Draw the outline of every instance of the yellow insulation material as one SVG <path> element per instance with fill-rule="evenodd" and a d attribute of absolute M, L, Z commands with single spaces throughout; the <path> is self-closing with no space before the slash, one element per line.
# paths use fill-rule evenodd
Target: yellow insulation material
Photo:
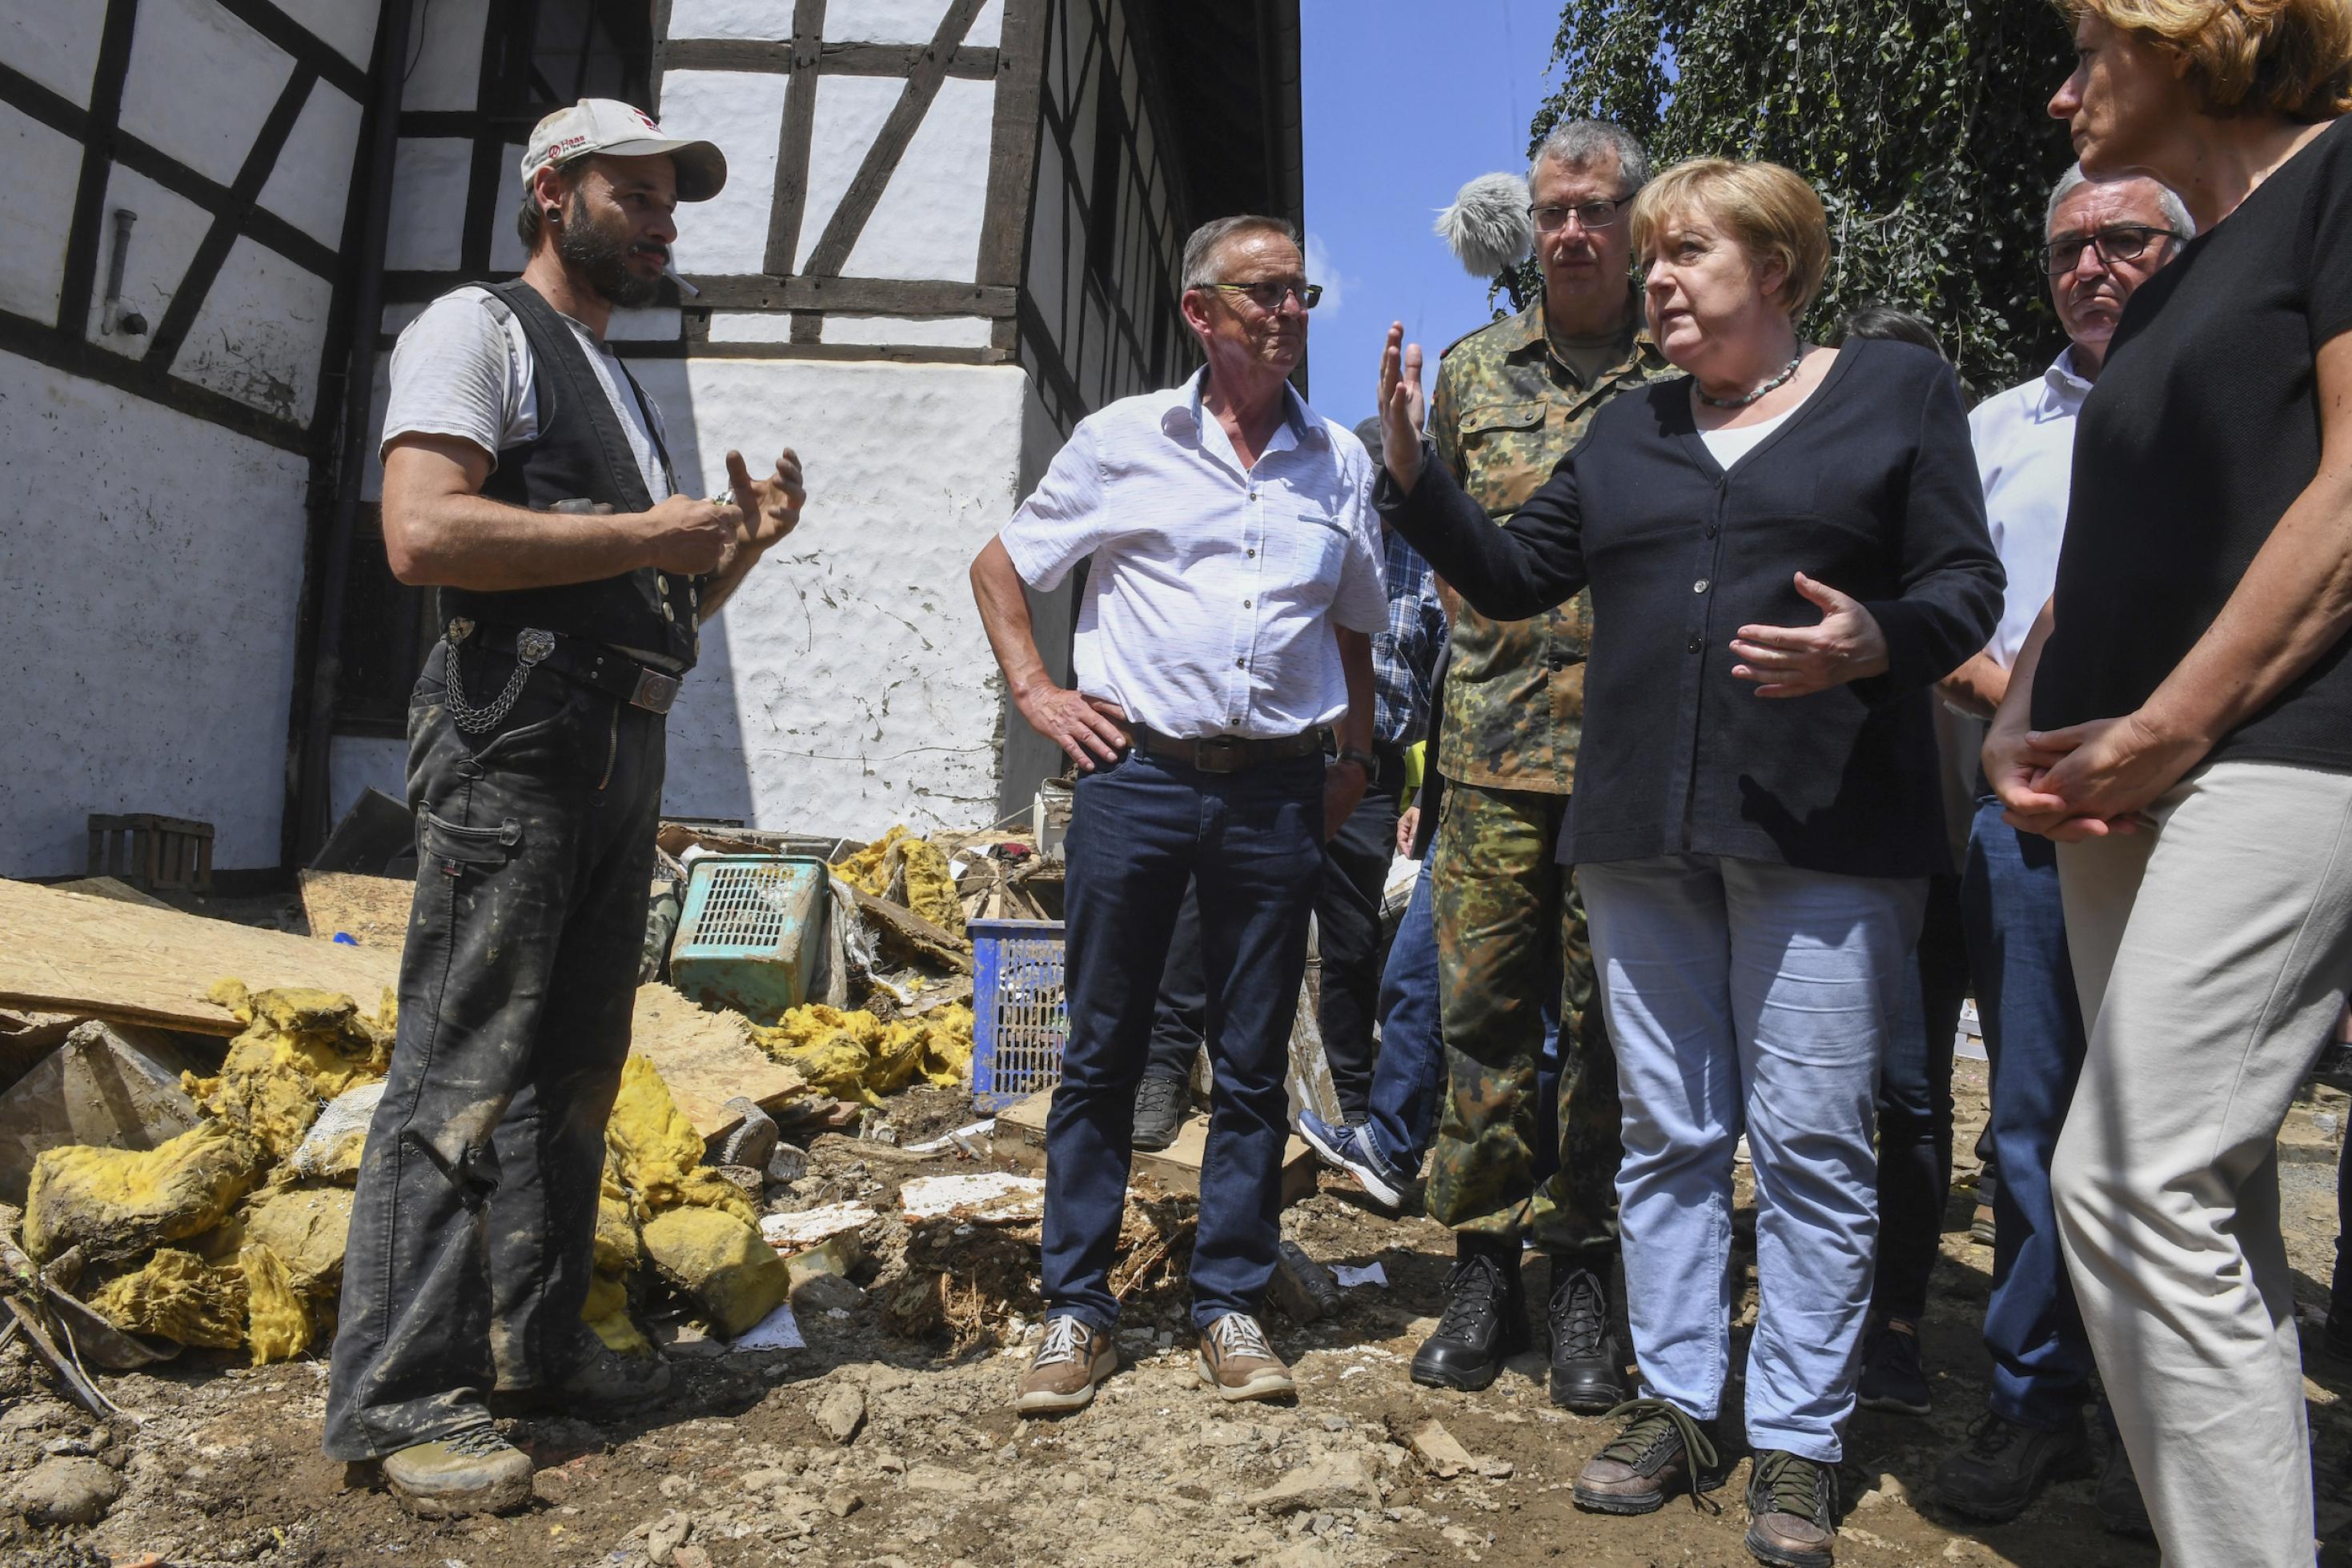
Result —
<path fill-rule="evenodd" d="M 246 1343 L 247 1290 L 245 1273 L 236 1265 L 215 1266 L 183 1249 L 166 1248 L 159 1249 L 141 1270 L 109 1281 L 91 1301 L 93 1308 L 124 1332 L 153 1335 L 194 1347 L 241 1349 Z"/>
<path fill-rule="evenodd" d="M 916 914 L 960 937 L 965 934 L 964 917 L 948 858 L 940 849 L 898 824 L 884 836 L 835 866 L 835 873 L 864 891 L 878 897 L 889 897 L 903 871 L 903 903 Z"/>
<path fill-rule="evenodd" d="M 598 1273 L 593 1276 L 583 1317 L 607 1348 L 620 1354 L 651 1355 L 654 1348 L 629 1314 L 625 1278 Z"/>
<path fill-rule="evenodd" d="M 620 1180 L 635 1197 L 640 1217 L 684 1203 L 721 1209 L 755 1225 L 757 1213 L 740 1190 L 712 1170 L 701 1166 L 705 1145 L 688 1119 L 676 1106 L 657 1071 L 648 1060 L 634 1055 L 625 1059 L 621 1086 L 606 1128 L 607 1153 Z"/>
<path fill-rule="evenodd" d="M 953 1004 L 885 1025 L 868 1011 L 845 1012 L 822 1004 L 810 1004 L 788 1012 L 772 1027 L 753 1026 L 749 1033 L 772 1058 L 797 1070 L 819 1092 L 841 1099 L 862 1099 L 871 1104 L 905 1085 L 919 1071 L 932 1084 L 953 1087 L 969 1082 L 975 1016 L 970 1008 Z"/>
<path fill-rule="evenodd" d="M 736 1336 L 758 1322 L 787 1298 L 791 1284 L 790 1270 L 753 1225 L 719 1209 L 688 1206 L 657 1214 L 643 1227 L 645 1250 L 665 1280 L 695 1297 L 724 1333 Z"/>
<path fill-rule="evenodd" d="M 100 1264 L 131 1261 L 159 1244 L 195 1236 L 216 1226 L 253 1186 L 265 1160 L 251 1141 L 227 1124 L 207 1120 L 150 1151 L 128 1151 L 75 1145 L 50 1149 L 37 1155 L 29 1185 L 23 1230 L 25 1248 L 37 1261 L 45 1261 L 79 1242 L 90 1261 Z"/>
<path fill-rule="evenodd" d="M 332 1295 L 339 1288 L 354 1195 L 350 1189 L 330 1186 L 284 1188 L 269 1193 L 249 1205 L 244 1218 L 247 1242 L 264 1246 L 283 1270 L 292 1290 L 306 1295 Z"/>
<path fill-rule="evenodd" d="M 208 1113 L 245 1127 L 276 1159 L 289 1155 L 299 1146 L 324 1103 L 354 1085 L 384 1075 L 393 1044 L 389 998 L 375 1016 L 362 1014 L 353 998 L 341 993 L 293 988 L 248 992 L 241 981 L 220 980 L 206 993 L 208 998 L 229 1009 L 247 1026 L 232 1042 L 219 1075 L 210 1078 L 184 1075 L 184 1087 Z"/>
<path fill-rule="evenodd" d="M 254 1366 L 293 1358 L 308 1349 L 312 1340 L 312 1326 L 306 1302 L 289 1275 L 289 1267 L 270 1246 L 257 1241 L 245 1246 L 238 1257 L 247 1291 L 247 1313 L 245 1340 Z"/>

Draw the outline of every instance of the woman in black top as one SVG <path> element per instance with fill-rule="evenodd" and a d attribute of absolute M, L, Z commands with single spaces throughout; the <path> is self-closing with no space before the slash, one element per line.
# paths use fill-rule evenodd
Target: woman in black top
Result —
<path fill-rule="evenodd" d="M 1729 1364 L 1732 1151 L 1744 1128 L 1757 1176 L 1760 1308 L 1746 1380 L 1752 1552 L 1772 1563 L 1830 1563 L 1842 1426 L 1851 1412 L 1875 1237 L 1874 1087 L 1929 873 L 1949 868 L 1926 688 L 1982 645 L 1998 616 L 2001 585 L 1956 381 L 1937 355 L 1906 344 L 1853 339 L 1837 351 L 1801 345 L 1795 329 L 1825 270 L 1829 246 L 1819 198 L 1785 168 L 1712 160 L 1679 165 L 1643 188 L 1631 215 L 1654 336 L 1686 376 L 1615 400 L 1515 517 L 1496 528 L 1420 443 L 1418 361 L 1393 329 L 1382 368 L 1383 512 L 1476 609 L 1501 619 L 1541 613 L 1590 583 L 1593 610 L 1584 732 L 1560 858 L 1579 866 L 1620 1074 L 1626 1155 L 1618 1178 L 1628 1304 L 1644 1386 L 1625 1430 L 1579 1475 L 1576 1500 L 1606 1512 L 1646 1512 L 1671 1490 L 1711 1479 L 1713 1424 Z"/>
<path fill-rule="evenodd" d="M 2014 824 L 2056 838 L 2071 954 L 2089 1031 L 2088 1054 L 2052 1171 L 2061 1238 L 2104 1383 L 2168 1563 L 2310 1563 L 2313 1507 L 2292 1284 L 2278 1223 L 2273 1137 L 2352 980 L 2352 662 L 2341 635 L 2352 616 L 2352 129 L 2334 119 L 2352 104 L 2352 9 L 2341 0 L 2091 0 L 2078 7 L 2078 66 L 2053 102 L 2091 176 L 2149 175 L 2180 193 L 2200 233 L 2129 299 L 2078 426 L 2068 522 L 2054 595 L 2021 653 L 1983 757 Z"/>

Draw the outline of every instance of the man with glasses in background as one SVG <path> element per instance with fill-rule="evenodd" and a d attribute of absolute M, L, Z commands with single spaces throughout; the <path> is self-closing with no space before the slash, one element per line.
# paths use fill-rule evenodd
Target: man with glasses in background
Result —
<path fill-rule="evenodd" d="M 1305 355 L 1308 312 L 1321 290 L 1305 280 L 1297 235 L 1280 219 L 1244 215 L 1212 221 L 1192 234 L 1183 251 L 1181 308 L 1208 362 L 1186 385 L 1120 400 L 1081 421 L 1035 490 L 972 563 L 975 597 L 1011 695 L 1026 722 L 1069 755 L 1079 774 L 1066 848 L 1067 1045 L 1047 1124 L 1042 1277 L 1046 1332 L 1015 1396 L 1027 1416 L 1081 1409 L 1117 1364 L 1118 1301 L 1108 1281 L 1123 1215 L 1135 1102 L 1170 939 L 1188 883 L 1197 886 L 1215 1079 L 1191 1271 L 1201 1379 L 1228 1401 L 1289 1396 L 1296 1385 L 1256 1319 L 1277 1258 L 1281 1159 L 1288 1134 L 1285 1068 L 1325 843 L 1355 809 L 1371 778 L 1374 685 L 1370 637 L 1387 625 L 1380 528 L 1370 506 L 1372 461 L 1351 433 L 1316 415 L 1286 382 Z M 1073 642 L 1074 687 L 1055 685 L 1037 649 L 1024 589 L 1051 592 L 1080 561 L 1089 562 Z"/>
<path fill-rule="evenodd" d="M 1937 1472 L 1937 1500 L 1972 1518 L 2004 1521 L 2025 1510 L 2048 1481 L 2083 1472 L 2092 1461 L 2084 1410 L 2095 1365 L 2061 1251 L 2051 1193 L 2051 1163 L 2087 1046 L 2067 948 L 2053 841 L 2007 825 L 1999 801 L 1981 793 L 1963 872 L 1960 909 L 1991 1071 L 1990 1137 L 1996 1171 L 1994 1270 L 1982 1338 L 1994 1364 L 1986 1412 Z M 1985 400 L 1969 415 L 1991 536 L 2010 584 L 1992 643 L 1940 684 L 1948 705 L 1990 719 L 2007 691 L 2010 670 L 2053 587 L 2068 509 L 2076 422 L 2132 292 L 2175 256 L 2195 227 L 2179 195 L 2149 178 L 2087 181 L 2077 165 L 2059 181 L 2049 202 L 2041 260 L 2069 346 L 2042 376 Z M 2119 1533 L 2151 1533 L 2137 1486 L 2110 1424 L 2107 1458 L 2095 1495 L 2103 1521 Z"/>
<path fill-rule="evenodd" d="M 1608 1291 L 1615 1259 L 1614 1184 L 1621 1150 L 1614 1062 L 1593 983 L 1589 941 L 1571 872 L 1555 862 L 1580 730 L 1590 611 L 1586 596 L 1530 622 L 1494 622 L 1448 593 L 1454 637 L 1437 761 L 1446 785 L 1432 870 L 1448 1085 L 1427 1191 L 1428 1214 L 1455 1232 L 1457 1255 L 1440 1325 L 1413 1358 L 1412 1379 L 1433 1386 L 1481 1389 L 1531 1340 L 1519 1261 L 1524 1239 L 1549 1256 L 1547 1303 L 1552 1399 L 1578 1412 L 1603 1413 L 1629 1396 L 1623 1343 L 1612 1330 Z M 1538 148 L 1528 179 L 1543 296 L 1521 313 L 1464 337 L 1443 355 L 1427 427 L 1438 459 L 1500 525 L 1538 488 L 1609 399 L 1675 372 L 1645 332 L 1640 288 L 1631 280 L 1629 204 L 1649 175 L 1642 144 L 1616 124 L 1577 120 L 1558 125 Z M 1548 1016 L 1558 1019 L 1556 1061 L 1545 1061 Z"/>

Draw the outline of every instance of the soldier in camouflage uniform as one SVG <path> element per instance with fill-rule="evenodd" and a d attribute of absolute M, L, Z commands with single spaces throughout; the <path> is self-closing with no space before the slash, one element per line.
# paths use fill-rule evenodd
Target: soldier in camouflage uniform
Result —
<path fill-rule="evenodd" d="M 1603 1412 L 1628 1396 L 1622 1344 L 1611 1330 L 1607 1287 L 1614 1260 L 1614 1182 L 1621 1152 L 1614 1061 L 1596 995 L 1584 918 L 1570 871 L 1555 861 L 1580 729 L 1590 602 L 1581 592 L 1568 605 L 1529 622 L 1494 622 L 1448 594 L 1454 642 L 1437 762 L 1447 783 L 1432 860 L 1448 1085 L 1427 1191 L 1428 1213 L 1456 1231 L 1457 1259 L 1441 1325 L 1414 1357 L 1412 1378 L 1432 1385 L 1479 1389 L 1530 1340 L 1518 1260 L 1526 1239 L 1550 1258 L 1547 1299 L 1553 1400 L 1574 1409 Z M 1556 129 L 1538 151 L 1529 181 L 1545 291 L 1537 304 L 1458 340 L 1443 355 L 1427 426 L 1438 458 L 1500 524 L 1538 488 L 1609 399 L 1675 371 L 1644 330 L 1640 290 L 1630 284 L 1629 200 L 1648 175 L 1640 144 L 1615 126 L 1579 120 Z M 1552 998 L 1558 1000 L 1558 1126 L 1538 1084 Z"/>

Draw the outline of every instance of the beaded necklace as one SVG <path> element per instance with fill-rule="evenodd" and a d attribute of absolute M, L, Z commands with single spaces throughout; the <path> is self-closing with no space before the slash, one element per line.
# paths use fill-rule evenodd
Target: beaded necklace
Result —
<path fill-rule="evenodd" d="M 1778 373 L 1744 395 L 1728 398 L 1719 398 L 1707 393 L 1694 382 L 1694 390 L 1700 401 L 1715 408 L 1737 409 L 1748 406 L 1789 382 L 1801 364 L 1802 351 L 1801 347 L 1798 354 Z"/>

